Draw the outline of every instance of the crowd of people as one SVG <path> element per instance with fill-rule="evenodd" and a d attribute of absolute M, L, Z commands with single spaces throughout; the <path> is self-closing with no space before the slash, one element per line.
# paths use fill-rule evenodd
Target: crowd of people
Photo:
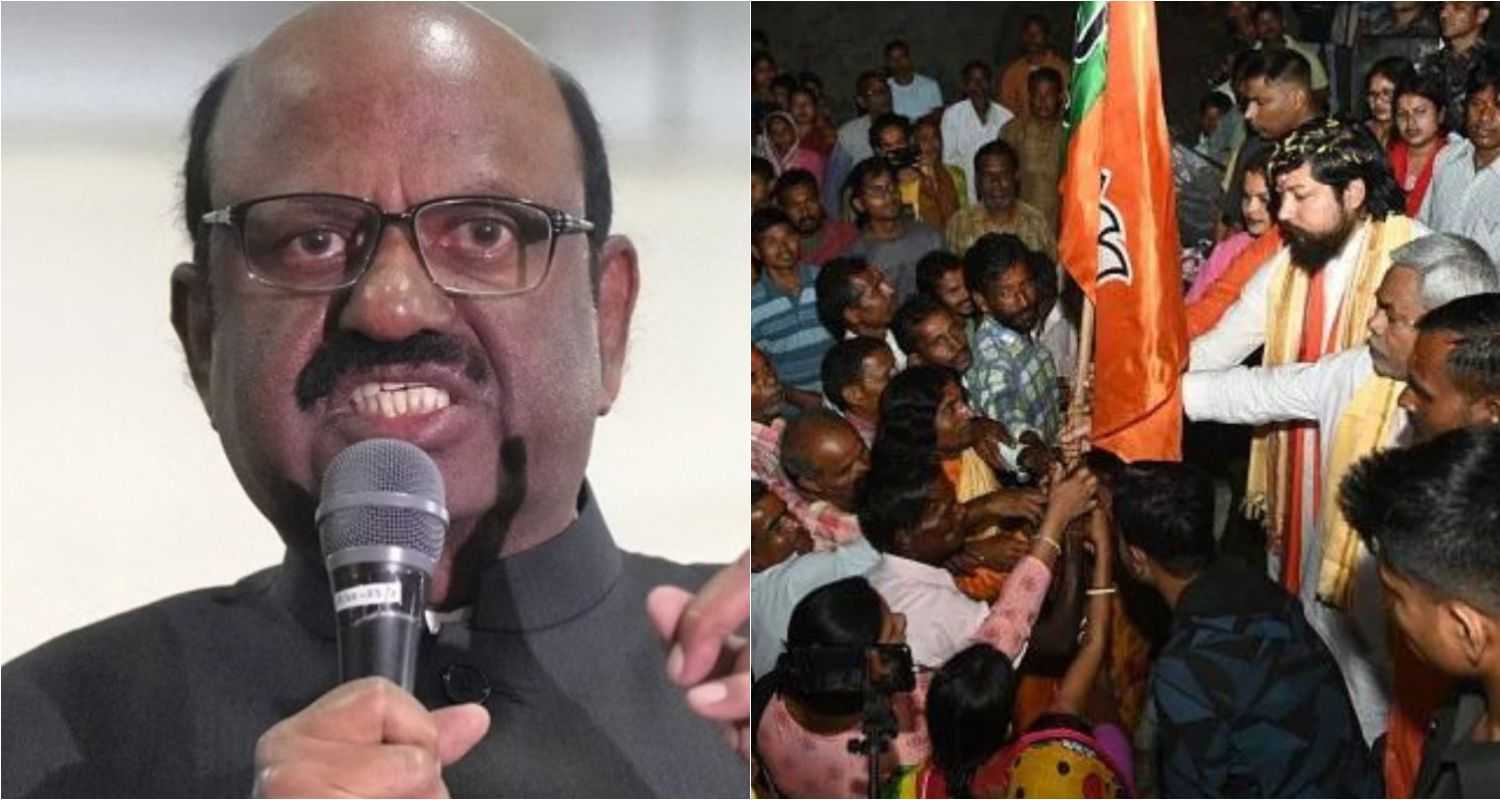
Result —
<path fill-rule="evenodd" d="M 835 124 L 817 75 L 779 71 L 770 41 L 755 42 L 751 324 L 753 768 L 758 797 L 1491 796 L 1500 786 L 1500 209 L 1500 56 L 1484 43 L 1487 3 L 1388 4 L 1392 29 L 1439 45 L 1416 61 L 1387 57 L 1369 69 L 1360 113 L 1332 112 L 1327 50 L 1286 35 L 1279 3 L 1226 3 L 1226 27 L 1240 44 L 1201 101 L 1195 150 L 1223 168 L 1212 250 L 1181 265 L 1190 351 L 1180 388 L 1185 427 L 1206 421 L 1253 427 L 1247 452 L 1129 463 L 1088 441 L 1095 384 L 1078 348 L 1082 295 L 1058 260 L 1059 179 L 1065 168 L 1069 70 L 1044 16 L 1028 16 L 1018 30 L 1022 54 L 997 69 L 981 58 L 961 69 L 961 96 L 946 96 L 905 39 L 890 40 L 854 84 L 857 117 Z M 1265 535 L 1259 559 L 1240 556 L 1222 532 L 1239 515 Z"/>

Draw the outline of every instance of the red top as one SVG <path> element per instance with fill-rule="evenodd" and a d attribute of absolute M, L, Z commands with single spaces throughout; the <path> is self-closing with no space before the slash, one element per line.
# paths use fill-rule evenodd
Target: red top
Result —
<path fill-rule="evenodd" d="M 1432 177 L 1435 164 L 1442 150 L 1447 144 L 1447 136 L 1440 136 L 1436 148 L 1419 174 L 1409 175 L 1410 149 L 1406 142 L 1395 137 L 1389 147 L 1388 152 L 1393 174 L 1406 196 L 1406 216 L 1413 218 L 1417 217 Z"/>

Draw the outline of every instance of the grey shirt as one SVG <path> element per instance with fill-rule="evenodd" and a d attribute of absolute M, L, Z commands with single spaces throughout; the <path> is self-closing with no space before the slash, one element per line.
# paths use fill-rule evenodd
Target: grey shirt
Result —
<path fill-rule="evenodd" d="M 468 622 L 448 624 L 422 641 L 415 695 L 430 709 L 472 699 L 486 686 L 491 725 L 484 739 L 444 775 L 453 796 L 746 796 L 748 767 L 711 724 L 695 715 L 665 673 L 664 648 L 645 615 L 645 593 L 662 582 L 696 589 L 713 573 L 711 566 L 687 566 L 619 551 L 587 489 L 580 493 L 579 516 L 566 530 L 540 546 L 487 566 Z M 270 726 L 304 708 L 338 683 L 334 620 L 325 573 L 319 561 L 289 548 L 282 564 L 228 586 L 178 595 L 64 635 L 8 663 L 3 667 L 3 795 L 8 796 L 243 796 L 251 792 L 254 742 Z"/>
<path fill-rule="evenodd" d="M 866 234 L 862 235 L 849 250 L 847 255 L 863 257 L 870 263 L 880 267 L 890 280 L 896 292 L 895 302 L 898 307 L 916 293 L 915 271 L 917 262 L 925 255 L 934 250 L 944 249 L 945 245 L 942 233 L 919 221 L 906 220 L 907 230 L 900 238 L 889 240 L 876 240 Z"/>

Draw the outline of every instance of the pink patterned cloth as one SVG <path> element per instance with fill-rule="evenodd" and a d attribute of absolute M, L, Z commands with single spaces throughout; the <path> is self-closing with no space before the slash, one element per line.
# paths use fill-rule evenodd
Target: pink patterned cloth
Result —
<path fill-rule="evenodd" d="M 863 536 L 857 517 L 823 501 L 809 501 L 785 477 L 779 465 L 780 439 L 786 421 L 778 418 L 768 426 L 751 420 L 751 464 L 753 477 L 767 483 L 768 487 L 782 499 L 790 513 L 802 522 L 813 537 L 815 551 L 829 551 Z"/>
<path fill-rule="evenodd" d="M 769 703 L 756 732 L 756 748 L 762 764 L 786 797 L 867 797 L 867 762 L 863 756 L 849 753 L 847 742 L 862 735 L 857 728 L 831 735 L 811 734 L 800 727 L 787 709 L 784 698 L 778 694 Z M 1023 650 L 1051 579 L 1049 568 L 1040 560 L 1027 555 L 1010 574 L 990 614 L 974 633 L 974 639 L 991 645 L 1014 661 Z M 919 673 L 915 691 L 893 698 L 893 707 L 898 723 L 898 734 L 891 748 L 901 768 L 919 764 L 930 755 L 930 744 L 925 721 L 925 704 L 931 673 Z"/>
<path fill-rule="evenodd" d="M 821 797 L 859 798 L 868 796 L 868 762 L 865 756 L 849 753 L 848 742 L 863 736 L 858 727 L 831 735 L 811 734 L 799 726 L 787 708 L 784 698 L 778 694 L 769 703 L 761 719 L 756 746 L 761 759 L 783 796 L 796 798 Z M 893 708 L 898 724 L 898 733 L 892 744 L 892 753 L 901 767 L 922 763 L 930 754 L 930 745 L 925 722 L 925 704 L 931 673 L 920 673 L 913 692 L 894 696 Z"/>
<path fill-rule="evenodd" d="M 1202 298 L 1209 288 L 1225 271 L 1236 257 L 1247 248 L 1254 239 L 1249 233 L 1239 232 L 1215 245 L 1206 263 L 1198 273 L 1185 297 L 1185 303 L 1193 303 Z"/>

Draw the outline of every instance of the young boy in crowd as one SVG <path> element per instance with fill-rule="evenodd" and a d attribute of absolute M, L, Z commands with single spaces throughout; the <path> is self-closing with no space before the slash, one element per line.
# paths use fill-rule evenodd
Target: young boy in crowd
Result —
<path fill-rule="evenodd" d="M 1379 452 L 1356 465 L 1341 486 L 1340 506 L 1376 558 L 1393 620 L 1420 658 L 1461 681 L 1457 691 L 1434 719 L 1416 781 L 1415 797 L 1492 797 L 1500 787 L 1500 428 L 1460 428 L 1409 448 Z"/>

